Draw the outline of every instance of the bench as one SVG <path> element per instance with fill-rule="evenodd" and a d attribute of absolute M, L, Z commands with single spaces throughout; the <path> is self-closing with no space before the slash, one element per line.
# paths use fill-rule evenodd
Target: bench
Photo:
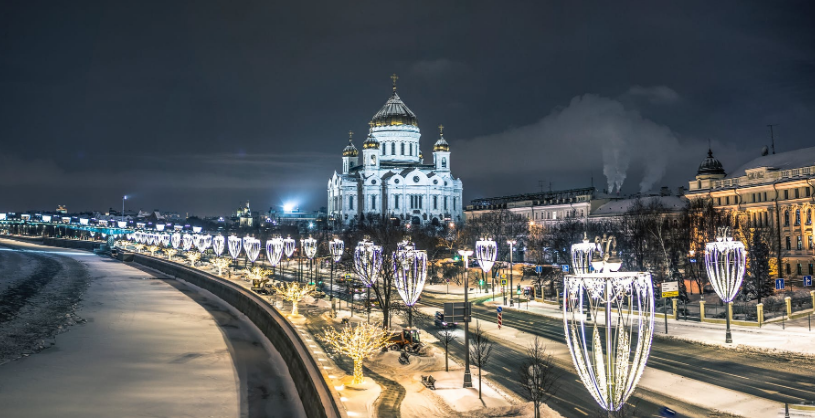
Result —
<path fill-rule="evenodd" d="M 426 387 L 432 390 L 435 390 L 435 385 L 436 379 L 431 375 L 426 376 L 422 375 L 421 378 L 422 384 Z"/>

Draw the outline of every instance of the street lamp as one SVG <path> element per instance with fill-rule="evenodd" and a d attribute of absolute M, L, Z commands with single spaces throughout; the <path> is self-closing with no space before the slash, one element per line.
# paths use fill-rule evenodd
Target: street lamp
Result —
<path fill-rule="evenodd" d="M 287 265 L 288 267 L 288 262 L 292 256 L 295 250 L 296 245 L 296 241 L 289 236 L 287 238 L 283 240 L 284 246 L 284 253 L 287 259 Z"/>
<path fill-rule="evenodd" d="M 174 249 L 178 249 L 181 247 L 182 235 L 181 233 L 177 232 L 171 235 L 171 243 Z M 127 238 L 131 238 L 132 234 L 128 234 L 131 235 Z"/>
<path fill-rule="evenodd" d="M 482 239 L 476 242 L 475 255 L 483 272 L 489 277 L 489 273 L 495 262 L 497 251 L 497 243 L 490 239 Z M 506 294 L 504 294 L 504 305 L 506 305 Z M 469 288 L 469 283 L 467 283 L 465 288 Z"/>
<path fill-rule="evenodd" d="M 426 279 L 427 271 L 427 255 L 426 251 L 420 250 L 416 250 L 410 245 L 401 250 L 397 250 L 393 255 L 393 263 L 395 284 L 398 292 L 407 306 L 409 323 L 407 328 L 412 328 L 412 310 L 421 293 Z"/>
<path fill-rule="evenodd" d="M 261 241 L 253 237 L 244 237 L 243 242 L 243 247 L 248 258 L 253 264 L 256 260 L 259 254 L 261 245 Z"/>
<path fill-rule="evenodd" d="M 379 276 L 382 263 L 382 256 L 381 247 L 366 239 L 359 242 L 355 249 L 354 256 L 354 264 L 355 270 L 361 281 L 366 285 L 367 293 L 366 307 L 368 316 L 368 322 L 370 322 L 370 288 L 375 283 Z"/>
<path fill-rule="evenodd" d="M 234 235 L 230 235 L 227 240 L 229 253 L 233 260 L 233 264 L 236 264 L 236 261 L 240 254 L 242 246 L 242 242 L 241 239 Z"/>
<path fill-rule="evenodd" d="M 510 247 L 510 292 L 509 290 L 510 298 L 510 306 L 513 306 L 513 294 L 514 290 L 513 279 L 513 260 L 514 246 L 518 243 L 514 240 L 508 240 L 507 243 Z"/>
<path fill-rule="evenodd" d="M 331 293 L 329 297 L 332 303 L 332 313 L 335 309 L 335 303 L 333 295 L 333 286 L 334 264 L 340 261 L 342 257 L 344 250 L 344 242 L 339 239 L 335 238 L 329 243 L 329 247 L 332 258 L 331 269 L 331 282 L 330 289 Z"/>
<path fill-rule="evenodd" d="M 309 238 L 302 240 L 302 247 L 305 254 L 309 261 L 310 279 L 310 284 L 314 285 L 313 259 L 316 254 L 317 250 L 317 240 L 309 236 Z"/>
<path fill-rule="evenodd" d="M 473 255 L 473 251 L 467 250 L 459 250 L 458 253 L 463 257 L 465 278 L 464 295 L 464 303 L 465 307 L 464 320 L 465 362 L 465 367 L 463 384 L 463 388 L 472 388 L 472 377 L 470 372 L 469 351 L 469 325 L 471 312 L 468 297 L 468 287 L 469 281 L 468 262 L 469 256 Z M 480 261 L 479 264 L 483 266 Z"/>
<path fill-rule="evenodd" d="M 729 227 L 719 228 L 715 242 L 707 243 L 705 253 L 705 263 L 711 286 L 727 307 L 726 312 L 726 343 L 732 343 L 732 337 L 730 327 L 730 319 L 732 311 L 732 302 L 738 293 L 743 280 L 746 263 L 746 256 L 743 243 L 733 240 L 732 236 L 727 236 Z"/>
<path fill-rule="evenodd" d="M 184 234 L 182 238 L 182 250 L 187 251 L 191 249 L 193 245 L 193 236 L 189 234 Z"/>
<path fill-rule="evenodd" d="M 278 237 L 266 241 L 266 254 L 270 264 L 274 268 L 280 263 L 283 252 L 284 244 L 282 238 Z"/>
<path fill-rule="evenodd" d="M 654 299 L 651 275 L 646 272 L 599 272 L 566 276 L 564 280 L 564 330 L 567 344 L 577 372 L 586 388 L 601 407 L 609 412 L 618 411 L 632 393 L 645 368 L 652 341 L 654 326 Z M 584 311 L 593 312 L 595 320 L 590 324 Z M 587 301 L 584 307 L 584 293 Z"/>
<path fill-rule="evenodd" d="M 212 243 L 213 250 L 216 256 L 216 257 L 220 257 L 223 252 L 225 248 L 225 240 L 223 236 L 222 235 L 218 235 L 213 238 Z"/>

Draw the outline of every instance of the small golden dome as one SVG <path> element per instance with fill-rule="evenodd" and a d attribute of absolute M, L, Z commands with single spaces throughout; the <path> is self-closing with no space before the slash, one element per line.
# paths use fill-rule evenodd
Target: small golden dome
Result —
<path fill-rule="evenodd" d="M 353 145 L 352 140 L 353 132 L 349 130 L 349 143 L 343 150 L 342 155 L 345 157 L 356 157 L 358 156 L 358 152 L 357 148 Z"/>
<path fill-rule="evenodd" d="M 443 136 L 443 125 L 439 125 L 440 134 L 440 138 L 435 143 L 433 148 L 434 152 L 442 151 L 445 152 L 449 152 L 450 148 L 449 145 Z"/>
<path fill-rule="evenodd" d="M 373 136 L 372 131 L 374 124 L 374 122 L 369 122 L 369 134 L 366 140 L 363 145 L 364 150 L 365 149 L 379 149 L 380 145 L 380 144 L 377 139 Z"/>

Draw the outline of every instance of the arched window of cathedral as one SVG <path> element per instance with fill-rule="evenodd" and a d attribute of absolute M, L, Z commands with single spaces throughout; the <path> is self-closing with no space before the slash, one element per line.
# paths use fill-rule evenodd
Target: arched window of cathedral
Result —
<path fill-rule="evenodd" d="M 401 143 L 400 151 L 401 155 L 405 155 L 405 144 L 403 143 Z"/>
<path fill-rule="evenodd" d="M 442 159 L 441 166 L 442 168 L 446 168 L 447 166 L 447 162 L 446 157 L 443 157 Z"/>
<path fill-rule="evenodd" d="M 789 226 L 790 217 L 789 215 L 789 211 L 785 211 L 784 214 L 784 226 Z"/>

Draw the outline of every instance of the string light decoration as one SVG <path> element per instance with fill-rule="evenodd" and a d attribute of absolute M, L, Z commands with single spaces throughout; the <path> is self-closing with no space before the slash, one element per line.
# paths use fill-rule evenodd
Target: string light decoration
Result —
<path fill-rule="evenodd" d="M 243 247 L 246 254 L 251 263 L 255 262 L 259 254 L 261 246 L 261 242 L 257 239 L 252 237 L 245 237 L 243 240 Z"/>
<path fill-rule="evenodd" d="M 201 238 L 202 236 L 198 234 L 194 234 L 192 235 L 193 241 L 193 245 L 195 248 L 199 248 L 201 242 Z"/>
<path fill-rule="evenodd" d="M 134 246 L 135 249 L 140 253 L 145 247 L 145 245 L 141 243 L 136 243 Z"/>
<path fill-rule="evenodd" d="M 190 263 L 191 266 L 195 266 L 196 262 L 200 260 L 201 256 L 201 254 L 197 252 L 189 252 L 185 254 L 185 255 Z"/>
<path fill-rule="evenodd" d="M 212 237 L 209 235 L 199 235 L 198 241 L 196 244 L 196 246 L 201 253 L 203 253 L 211 246 L 212 242 Z"/>
<path fill-rule="evenodd" d="M 148 246 L 152 246 L 154 244 L 155 240 L 155 234 L 151 233 L 146 233 L 145 236 L 145 242 Z"/>
<path fill-rule="evenodd" d="M 490 239 L 485 239 L 483 238 L 476 242 L 475 255 L 480 267 L 484 273 L 489 273 L 493 265 L 494 265 L 497 253 L 497 246 L 496 242 Z"/>
<path fill-rule="evenodd" d="M 326 343 L 336 352 L 350 357 L 354 363 L 354 370 L 353 379 L 351 384 L 356 385 L 360 384 L 364 382 L 363 370 L 362 368 L 364 359 L 377 352 L 387 345 L 389 338 L 389 334 L 380 326 L 382 324 L 358 323 L 355 325 L 347 324 L 339 331 L 333 328 L 325 328 L 323 335 L 318 335 L 317 338 Z"/>
<path fill-rule="evenodd" d="M 178 250 L 181 246 L 182 238 L 182 234 L 177 232 L 171 235 L 171 243 L 174 249 Z"/>
<path fill-rule="evenodd" d="M 182 249 L 185 251 L 189 251 L 193 246 L 193 236 L 189 234 L 184 234 L 182 237 Z"/>
<path fill-rule="evenodd" d="M 172 260 L 175 255 L 177 254 L 178 250 L 173 248 L 169 248 L 164 251 L 167 256 L 169 260 Z"/>
<path fill-rule="evenodd" d="M 225 248 L 225 240 L 223 236 L 222 235 L 218 235 L 213 238 L 212 243 L 212 247 L 216 257 L 221 257 Z"/>
<path fill-rule="evenodd" d="M 585 274 L 590 273 L 590 267 L 593 253 L 597 250 L 596 244 L 589 241 L 584 231 L 584 237 L 582 243 L 576 243 L 571 246 L 572 264 L 572 271 L 576 274 Z"/>
<path fill-rule="evenodd" d="M 732 343 L 732 336 L 730 328 L 731 307 L 730 303 L 734 300 L 740 289 L 744 276 L 746 264 L 746 255 L 745 248 L 742 242 L 733 240 L 732 236 L 728 236 L 729 227 L 718 228 L 716 242 L 707 243 L 705 250 L 705 264 L 711 286 L 723 302 L 727 303 L 726 320 L 726 343 Z"/>
<path fill-rule="evenodd" d="M 309 238 L 302 240 L 302 246 L 304 253 L 309 260 L 313 259 L 316 254 L 317 250 L 317 240 L 309 236 Z"/>
<path fill-rule="evenodd" d="M 242 248 L 242 243 L 241 239 L 231 234 L 228 238 L 228 245 L 229 253 L 234 262 L 239 256 Z"/>
<path fill-rule="evenodd" d="M 423 250 L 415 250 L 412 244 L 403 246 L 401 250 L 396 251 L 393 255 L 393 261 L 395 285 L 399 294 L 402 298 L 408 308 L 409 328 L 412 328 L 412 309 L 421 294 L 426 279 L 427 271 L 427 253 Z"/>
<path fill-rule="evenodd" d="M 243 269 L 244 273 L 251 279 L 260 280 L 266 278 L 270 273 L 271 275 L 271 270 L 257 266 L 250 269 Z"/>
<path fill-rule="evenodd" d="M 379 276 L 380 270 L 382 265 L 382 261 L 381 247 L 366 239 L 359 242 L 355 249 L 354 256 L 354 264 L 355 270 L 361 281 L 369 288 L 374 285 Z"/>
<path fill-rule="evenodd" d="M 291 315 L 298 315 L 298 303 L 305 298 L 305 297 L 316 289 L 313 285 L 301 285 L 296 282 L 282 282 L 278 284 L 284 299 L 292 303 L 292 310 Z"/>
<path fill-rule="evenodd" d="M 147 247 L 147 249 L 151 254 L 151 256 L 155 256 L 155 252 L 159 251 L 160 247 L 156 245 L 151 245 Z"/>
<path fill-rule="evenodd" d="M 218 269 L 218 273 L 219 277 L 223 273 L 223 269 L 228 267 L 231 261 L 226 257 L 218 257 L 211 260 L 210 261 L 210 262 L 214 267 Z"/>
<path fill-rule="evenodd" d="M 331 254 L 332 261 L 331 266 L 331 278 L 330 287 L 331 291 L 329 297 L 332 303 L 332 315 L 335 308 L 335 303 L 333 295 L 333 287 L 334 265 L 341 260 L 344 249 L 344 242 L 339 239 L 335 238 L 329 242 L 329 250 Z"/>
<path fill-rule="evenodd" d="M 595 237 L 594 244 L 595 248 L 591 255 L 591 267 L 596 272 L 610 271 L 615 272 L 620 269 L 622 262 L 616 250 L 616 237 L 604 234 L 601 239 L 599 236 Z M 571 257 L 575 257 L 574 252 Z"/>
<path fill-rule="evenodd" d="M 168 248 L 170 245 L 171 236 L 166 232 L 161 234 L 160 238 L 161 244 L 164 248 Z"/>
<path fill-rule="evenodd" d="M 564 280 L 564 293 L 567 299 L 564 304 L 564 328 L 567 344 L 577 371 L 583 384 L 601 407 L 610 412 L 619 410 L 634 390 L 645 368 L 651 347 L 654 328 L 654 299 L 651 273 L 643 272 L 609 272 L 566 276 Z M 585 311 L 590 311 L 595 321 L 589 322 Z"/>
<path fill-rule="evenodd" d="M 284 248 L 284 253 L 287 259 L 291 258 L 291 257 L 294 252 L 296 245 L 296 241 L 289 236 L 287 238 L 283 240 Z"/>
<path fill-rule="evenodd" d="M 266 241 L 266 252 L 267 258 L 272 267 L 277 266 L 281 260 L 283 253 L 284 244 L 282 238 L 278 237 Z"/>

